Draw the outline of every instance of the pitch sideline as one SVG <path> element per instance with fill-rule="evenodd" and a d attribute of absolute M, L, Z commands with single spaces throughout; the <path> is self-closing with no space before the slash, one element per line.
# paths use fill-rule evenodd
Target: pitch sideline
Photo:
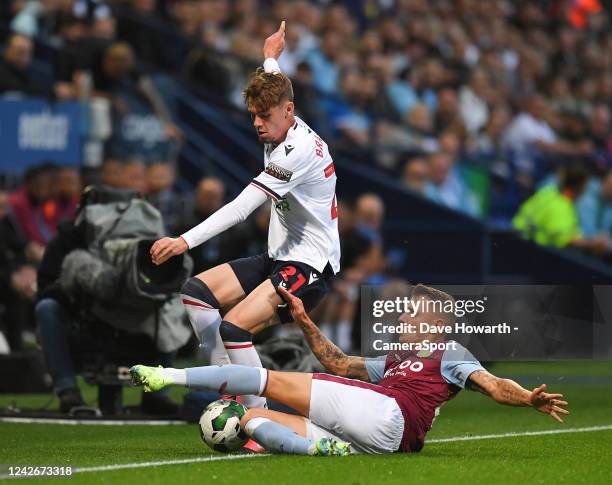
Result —
<path fill-rule="evenodd" d="M 532 436 L 549 435 L 570 433 L 591 432 L 597 431 L 612 430 L 612 425 L 604 425 L 598 426 L 576 428 L 571 428 L 552 430 L 545 430 L 528 432 L 512 432 L 499 434 L 495 434 L 467 436 L 426 440 L 426 444 L 479 440 L 486 439 L 492 439 L 512 437 Z"/>
<path fill-rule="evenodd" d="M 119 464 L 89 467 L 75 468 L 73 473 L 80 473 L 113 471 L 117 470 L 171 465 L 230 460 L 235 460 L 255 458 L 272 455 L 268 454 L 248 454 L 246 455 L 237 455 L 215 456 L 175 460 L 144 462 Z M 426 444 L 432 444 L 463 441 L 468 441 L 488 439 L 496 439 L 512 437 L 532 436 L 536 436 L 557 434 L 590 432 L 612 430 L 612 425 L 603 425 L 588 427 L 563 429 L 557 430 L 546 430 L 526 432 L 516 432 L 497 434 L 480 435 L 433 439 L 427 441 Z M 0 479 L 20 478 L 3 474 Z"/>

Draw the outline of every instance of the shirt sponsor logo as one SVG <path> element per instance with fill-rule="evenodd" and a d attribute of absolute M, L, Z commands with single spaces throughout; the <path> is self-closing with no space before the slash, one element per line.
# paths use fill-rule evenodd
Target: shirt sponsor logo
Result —
<path fill-rule="evenodd" d="M 289 182 L 293 174 L 293 172 L 277 165 L 272 162 L 269 162 L 265 169 L 265 173 L 273 177 L 285 182 Z"/>

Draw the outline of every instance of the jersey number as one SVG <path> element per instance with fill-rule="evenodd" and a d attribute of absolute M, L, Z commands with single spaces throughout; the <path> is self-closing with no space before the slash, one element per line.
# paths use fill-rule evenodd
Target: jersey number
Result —
<path fill-rule="evenodd" d="M 297 272 L 296 266 L 288 266 L 279 272 L 279 273 L 285 282 L 288 282 L 290 278 L 294 276 Z M 305 276 L 300 272 L 295 279 L 295 281 L 288 290 L 291 294 L 292 293 L 301 287 L 306 281 Z"/>
<path fill-rule="evenodd" d="M 408 367 L 411 371 L 415 372 L 419 372 L 423 369 L 424 365 L 422 362 L 417 361 L 413 362 L 410 360 L 406 360 L 397 366 L 401 369 L 404 369 Z"/>

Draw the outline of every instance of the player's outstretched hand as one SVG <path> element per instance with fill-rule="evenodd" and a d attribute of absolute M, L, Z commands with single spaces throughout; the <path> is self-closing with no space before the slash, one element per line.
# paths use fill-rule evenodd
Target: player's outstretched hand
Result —
<path fill-rule="evenodd" d="M 302 300 L 298 297 L 289 292 L 288 290 L 281 286 L 278 286 L 278 291 L 288 305 L 290 311 L 295 323 L 299 325 L 303 325 L 311 321 L 306 313 L 303 304 Z"/>
<path fill-rule="evenodd" d="M 285 44 L 285 21 L 282 21 L 279 28 L 275 33 L 271 35 L 265 40 L 263 50 L 264 55 L 264 59 L 271 58 L 278 59 L 283 51 Z"/>
<path fill-rule="evenodd" d="M 546 384 L 542 384 L 531 392 L 530 399 L 531 405 L 538 411 L 551 416 L 560 423 L 564 422 L 558 414 L 568 415 L 569 411 L 563 407 L 568 406 L 568 402 L 560 400 L 558 399 L 564 396 L 561 394 L 551 394 L 544 392 L 546 389 Z"/>
<path fill-rule="evenodd" d="M 182 254 L 189 249 L 187 244 L 182 237 L 174 238 L 164 237 L 153 244 L 150 251 L 153 264 L 160 265 L 172 257 Z"/>

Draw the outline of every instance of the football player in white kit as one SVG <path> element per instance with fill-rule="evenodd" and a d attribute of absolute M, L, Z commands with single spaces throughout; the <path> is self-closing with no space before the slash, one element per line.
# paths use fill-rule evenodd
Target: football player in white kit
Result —
<path fill-rule="evenodd" d="M 277 61 L 284 47 L 285 21 L 278 31 L 266 39 L 264 46 L 264 69 L 259 68 L 252 77 L 244 91 L 245 100 L 260 142 L 264 143 L 264 170 L 233 200 L 197 226 L 177 238 L 163 238 L 154 243 L 151 252 L 153 263 L 159 264 L 204 242 L 242 221 L 266 200 L 271 200 L 271 215 L 267 253 L 222 264 L 197 275 L 186 282 L 182 289 L 182 299 L 194 329 L 207 353 L 210 365 L 237 364 L 261 367 L 261 362 L 252 342 L 253 335 L 271 325 L 293 321 L 286 303 L 277 291 L 279 285 L 301 298 L 307 311 L 312 310 L 330 289 L 330 279 L 339 271 L 340 249 L 335 192 L 336 180 L 335 168 L 327 146 L 313 130 L 294 114 L 292 83 L 280 70 Z M 257 396 L 242 396 L 246 407 L 266 407 L 265 398 Z M 227 310 L 222 320 L 220 309 Z"/>

